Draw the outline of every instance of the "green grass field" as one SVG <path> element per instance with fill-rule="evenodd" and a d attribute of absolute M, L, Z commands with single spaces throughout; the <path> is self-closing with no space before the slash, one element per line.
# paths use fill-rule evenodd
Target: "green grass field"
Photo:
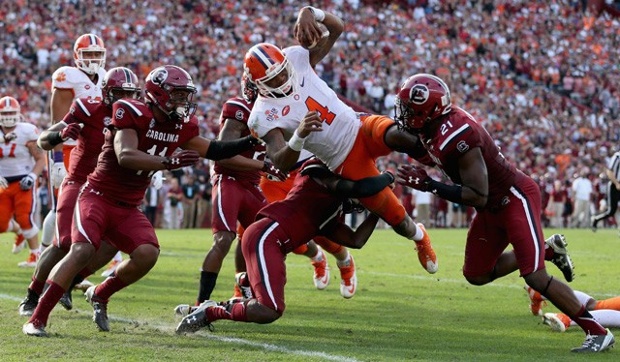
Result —
<path fill-rule="evenodd" d="M 111 323 L 111 333 L 100 333 L 91 319 L 93 311 L 78 292 L 74 292 L 74 310 L 67 312 L 59 306 L 53 311 L 47 329 L 51 338 L 25 337 L 20 330 L 27 319 L 18 315 L 17 306 L 24 296 L 33 270 L 17 268 L 17 263 L 26 258 L 26 250 L 17 256 L 10 253 L 14 234 L 0 234 L 0 361 L 66 360 L 129 361 L 339 361 L 523 361 L 620 360 L 620 350 L 585 356 L 570 353 L 570 348 L 579 346 L 585 337 L 577 326 L 562 334 L 554 333 L 537 318 L 530 314 L 522 280 L 516 273 L 483 287 L 470 286 L 461 275 L 465 230 L 431 230 L 431 237 L 439 259 L 439 273 L 428 275 L 419 264 L 412 244 L 389 230 L 377 230 L 364 249 L 354 251 L 359 282 L 357 295 L 348 301 L 339 295 L 339 279 L 333 256 L 329 259 L 332 269 L 331 283 L 326 290 L 317 291 L 312 284 L 312 268 L 307 258 L 295 255 L 288 256 L 287 309 L 281 319 L 270 325 L 217 321 L 214 332 L 203 331 L 189 336 L 176 336 L 174 331 L 177 321 L 173 315 L 174 305 L 194 302 L 198 286 L 199 268 L 211 242 L 211 230 L 158 231 L 162 251 L 157 265 L 144 279 L 114 295 L 108 307 Z M 564 230 L 576 268 L 577 279 L 570 285 L 601 299 L 620 294 L 618 260 L 620 241 L 616 230 L 571 230 Z M 233 280 L 233 259 L 228 255 L 212 299 L 223 300 L 231 297 Z M 548 264 L 549 272 L 560 278 L 561 274 L 552 264 Z M 102 280 L 98 273 L 89 279 L 96 284 Z M 555 307 L 547 306 L 544 311 L 555 311 Z"/>

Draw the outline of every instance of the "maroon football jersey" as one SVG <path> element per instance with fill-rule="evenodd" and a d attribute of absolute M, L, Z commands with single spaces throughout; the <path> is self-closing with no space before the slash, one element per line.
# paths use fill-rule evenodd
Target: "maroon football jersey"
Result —
<path fill-rule="evenodd" d="M 153 155 L 165 157 L 172 155 L 178 147 L 193 138 L 199 136 L 198 120 L 194 117 L 187 123 L 168 121 L 162 123 L 156 122 L 148 105 L 139 100 L 123 99 L 114 103 L 112 112 L 113 116 L 109 131 L 105 132 L 105 142 L 96 167 L 93 173 L 88 177 L 88 181 L 92 188 L 102 193 L 108 198 L 128 206 L 136 206 L 140 205 L 146 190 L 150 183 L 150 177 L 154 171 L 139 171 L 121 167 L 118 163 L 113 146 L 115 129 L 134 129 L 138 136 L 138 150 Z"/>
<path fill-rule="evenodd" d="M 234 97 L 227 100 L 224 105 L 219 120 L 219 126 L 221 131 L 227 119 L 233 119 L 242 123 L 246 126 L 241 135 L 243 137 L 250 135 L 250 131 L 247 125 L 248 118 L 254 103 L 247 103 L 242 97 Z M 219 162 L 215 162 L 214 167 L 214 171 L 215 173 L 233 177 L 238 180 L 245 180 L 257 183 L 260 181 L 261 171 L 239 171 L 228 169 L 220 164 Z M 263 160 L 265 155 L 265 146 L 261 144 L 254 147 L 254 149 L 242 152 L 240 155 L 248 158 Z"/>
<path fill-rule="evenodd" d="M 292 188 L 285 199 L 269 204 L 259 211 L 257 218 L 267 217 L 278 222 L 290 238 L 290 242 L 286 243 L 287 251 L 307 242 L 316 235 L 321 233 L 321 229 L 328 230 L 338 222 L 342 213 L 342 207 L 343 199 L 331 194 L 323 187 L 308 176 L 304 176 L 298 173 Z"/>
<path fill-rule="evenodd" d="M 72 181 L 82 183 L 86 182 L 86 178 L 94 169 L 97 163 L 98 156 L 101 152 L 104 141 L 104 128 L 110 125 L 112 112 L 112 108 L 100 101 L 87 98 L 78 98 L 72 104 L 69 112 L 65 116 L 63 120 L 66 124 L 81 123 L 84 125 L 77 140 L 77 146 L 71 151 L 70 165 L 67 177 Z"/>
<path fill-rule="evenodd" d="M 486 164 L 489 181 L 489 194 L 486 208 L 493 208 L 501 206 L 504 198 L 509 192 L 510 187 L 513 186 L 518 172 L 516 168 L 505 159 L 489 134 L 470 114 L 458 107 L 452 106 L 453 110 L 440 121 L 439 125 L 434 125 L 419 136 L 432 159 L 455 184 L 461 184 L 458 161 L 462 154 L 475 147 L 479 147 Z"/>

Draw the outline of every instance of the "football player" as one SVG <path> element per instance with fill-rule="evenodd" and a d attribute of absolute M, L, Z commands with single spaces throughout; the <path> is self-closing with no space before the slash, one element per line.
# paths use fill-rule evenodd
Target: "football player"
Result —
<path fill-rule="evenodd" d="M 104 129 L 111 123 L 113 102 L 123 98 L 138 98 L 140 90 L 137 77 L 129 68 L 119 67 L 106 72 L 102 84 L 103 99 L 77 98 L 61 122 L 55 124 L 39 136 L 38 143 L 42 149 L 49 150 L 69 140 L 76 140 L 77 144 L 71 153 L 68 171 L 62 182 L 58 199 L 56 223 L 58 236 L 53 239 L 53 244 L 43 252 L 34 273 L 25 298 L 19 305 L 19 314 L 25 316 L 32 315 L 52 268 L 68 253 L 71 247 L 71 229 L 74 211 L 79 192 L 88 175 L 94 170 L 104 142 Z M 72 283 L 76 284 L 103 266 L 117 253 L 117 249 L 103 242 L 102 247 L 88 267 L 78 273 L 80 278 Z M 71 292 L 72 284 L 64 297 L 60 300 L 60 304 L 68 310 L 72 309 Z"/>
<path fill-rule="evenodd" d="M 153 69 L 148 75 L 145 84 L 145 101 L 130 99 L 122 99 L 113 104 L 112 120 L 106 128 L 104 145 L 95 169 L 87 178 L 87 182 L 78 196 L 71 236 L 72 243 L 70 251 L 53 269 L 49 278 L 49 287 L 43 295 L 30 319 L 23 327 L 23 333 L 32 336 L 46 336 L 45 327 L 52 309 L 67 289 L 75 275 L 85 267 L 100 247 L 103 235 L 110 238 L 109 243 L 118 249 L 130 255 L 101 285 L 90 287 L 85 294 L 93 309 L 93 319 L 100 331 L 110 331 L 107 313 L 108 300 L 113 294 L 144 277 L 155 264 L 159 254 L 159 244 L 153 227 L 144 214 L 138 208 L 151 181 L 151 175 L 158 170 L 170 170 L 194 165 L 201 157 L 218 160 L 232 157 L 255 146 L 259 142 L 251 136 L 232 141 L 209 140 L 199 136 L 198 120 L 194 115 L 197 106 L 192 101 L 197 90 L 190 75 L 180 67 L 167 65 Z"/>
<path fill-rule="evenodd" d="M 11 231 L 17 232 L 21 228 L 21 234 L 27 241 L 31 252 L 27 260 L 18 264 L 21 267 L 35 267 L 40 253 L 38 236 L 39 230 L 34 220 L 37 202 L 36 190 L 37 180 L 45 166 L 45 156 L 37 146 L 36 141 L 40 132 L 35 125 L 22 121 L 21 106 L 16 99 L 10 96 L 0 97 L 0 129 L 2 133 L 0 139 L 0 233 Z M 14 246 L 19 248 L 19 238 Z"/>
<path fill-rule="evenodd" d="M 95 34 L 88 33 L 80 36 L 76 39 L 73 49 L 73 57 L 75 66 L 62 66 L 52 74 L 52 91 L 50 105 L 50 112 L 52 125 L 59 123 L 69 111 L 73 101 L 79 98 L 85 98 L 97 101 L 102 101 L 102 82 L 105 76 L 106 49 L 103 40 Z M 68 139 L 49 152 L 48 165 L 49 178 L 48 187 L 50 188 L 51 202 L 50 210 L 43 223 L 42 244 L 46 247 L 50 245 L 55 235 L 58 191 L 66 174 L 66 170 L 70 167 L 70 154 L 76 144 L 74 139 Z M 113 269 L 122 259 L 122 255 L 117 253 L 111 265 Z M 103 273 L 111 273 L 107 270 Z"/>
<path fill-rule="evenodd" d="M 438 77 L 422 73 L 411 76 L 403 83 L 396 97 L 395 118 L 403 132 L 416 134 L 436 166 L 449 178 L 452 184 L 438 182 L 428 176 L 424 168 L 411 165 L 401 165 L 397 171 L 398 183 L 425 192 L 432 192 L 437 196 L 455 203 L 476 207 L 477 212 L 470 225 L 467 236 L 463 274 L 470 284 L 483 285 L 518 270 L 528 285 L 546 297 L 563 312 L 570 316 L 587 334 L 586 340 L 581 347 L 574 348 L 573 352 L 599 352 L 609 348 L 615 341 L 610 331 L 599 324 L 577 298 L 570 287 L 547 273 L 544 261 L 551 260 L 560 268 L 568 282 L 574 278 L 572 263 L 567 254 L 565 239 L 559 234 L 545 240 L 542 233 L 540 188 L 532 179 L 506 160 L 487 131 L 466 111 L 452 104 L 450 91 L 446 83 Z M 510 243 L 514 248 L 510 251 L 504 251 Z"/>
<path fill-rule="evenodd" d="M 281 50 L 272 44 L 260 43 L 249 49 L 244 58 L 244 71 L 249 80 L 258 88 L 259 96 L 252 110 L 248 124 L 254 134 L 266 143 L 267 156 L 283 171 L 289 171 L 299 160 L 301 150 L 306 149 L 326 163 L 330 170 L 348 179 L 355 180 L 380 174 L 375 162 L 378 157 L 385 156 L 394 150 L 401 151 L 412 148 L 416 140 L 414 136 L 399 132 L 394 121 L 384 116 L 358 114 L 338 98 L 336 94 L 314 71 L 315 65 L 326 56 L 344 29 L 343 21 L 334 15 L 312 7 L 305 7 L 300 10 L 295 27 L 295 36 L 304 46 L 294 46 Z M 420 263 L 427 272 L 434 273 L 438 270 L 437 258 L 422 224 L 416 225 L 391 189 L 385 189 L 377 194 L 359 201 L 370 211 L 376 213 L 395 229 L 398 234 L 415 241 Z M 326 26 L 327 32 L 323 32 L 319 22 Z M 317 42 L 310 50 L 308 45 Z M 329 34 L 325 39 L 322 34 Z"/>
<path fill-rule="evenodd" d="M 194 332 L 204 327 L 212 328 L 211 323 L 221 319 L 264 324 L 273 322 L 283 315 L 285 308 L 284 288 L 286 283 L 286 256 L 294 249 L 317 235 L 324 235 L 337 242 L 350 247 L 359 248 L 363 247 L 374 230 L 379 218 L 371 213 L 355 231 L 344 223 L 343 212 L 343 204 L 350 198 L 364 198 L 381 191 L 393 183 L 395 177 L 388 173 L 352 181 L 343 179 L 335 175 L 322 163 L 312 159 L 304 164 L 295 180 L 294 186 L 285 199 L 271 203 L 259 211 L 256 221 L 243 233 L 242 246 L 252 290 L 255 294 L 254 298 L 220 303 L 206 301 L 196 308 L 191 308 L 191 313 L 182 319 L 176 329 L 176 333 Z"/>
<path fill-rule="evenodd" d="M 212 183 L 212 220 L 213 244 L 204 259 L 201 269 L 199 291 L 196 303 L 198 305 L 209 299 L 215 287 L 218 275 L 225 257 L 228 253 L 236 236 L 237 222 L 245 229 L 253 222 L 257 212 L 266 204 L 265 198 L 259 187 L 259 181 L 263 172 L 279 180 L 284 180 L 287 176 L 264 158 L 264 145 L 259 145 L 252 149 L 248 150 L 235 157 L 214 162 L 211 179 Z M 243 97 L 234 97 L 227 100 L 223 106 L 219 121 L 219 140 L 232 140 L 251 135 L 247 126 L 247 120 L 255 98 L 255 92 L 242 86 Z M 239 274 L 245 272 L 245 263 L 238 243 L 236 249 L 235 260 L 236 278 L 241 278 Z M 236 285 L 233 297 L 242 297 L 242 290 Z"/>

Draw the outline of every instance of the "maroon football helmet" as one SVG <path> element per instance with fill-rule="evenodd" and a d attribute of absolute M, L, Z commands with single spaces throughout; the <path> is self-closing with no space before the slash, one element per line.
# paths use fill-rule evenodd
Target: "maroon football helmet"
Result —
<path fill-rule="evenodd" d="M 407 129 L 420 129 L 428 122 L 448 113 L 451 111 L 451 98 L 449 89 L 445 82 L 439 78 L 433 75 L 420 73 L 408 78 L 403 84 L 397 95 L 395 102 L 395 120 L 399 127 Z"/>
<path fill-rule="evenodd" d="M 109 70 L 106 74 L 102 83 L 103 102 L 110 107 L 113 103 L 122 98 L 131 98 L 135 99 L 139 97 L 141 89 L 138 86 L 138 78 L 134 72 L 127 68 L 123 67 L 117 67 Z"/>
<path fill-rule="evenodd" d="M 153 69 L 146 78 L 145 91 L 147 101 L 155 105 L 169 117 L 173 121 L 179 121 L 188 122 L 190 118 L 195 112 L 196 108 L 196 104 L 192 102 L 194 96 L 197 91 L 190 75 L 180 67 L 172 65 L 166 65 Z"/>

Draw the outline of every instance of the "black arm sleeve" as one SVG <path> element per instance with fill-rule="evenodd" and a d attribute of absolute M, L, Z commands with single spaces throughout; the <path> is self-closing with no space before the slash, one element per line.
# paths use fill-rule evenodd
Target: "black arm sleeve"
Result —
<path fill-rule="evenodd" d="M 257 139 L 251 136 L 247 136 L 236 140 L 227 141 L 215 140 L 211 140 L 209 147 L 204 157 L 208 159 L 217 161 L 235 156 L 242 152 L 250 149 L 258 143 Z"/>
<path fill-rule="evenodd" d="M 335 193 L 339 196 L 346 198 L 361 198 L 371 196 L 379 192 L 389 185 L 394 182 L 394 176 L 389 173 L 383 173 L 383 174 L 354 181 L 342 179 L 337 182 L 335 189 Z"/>

